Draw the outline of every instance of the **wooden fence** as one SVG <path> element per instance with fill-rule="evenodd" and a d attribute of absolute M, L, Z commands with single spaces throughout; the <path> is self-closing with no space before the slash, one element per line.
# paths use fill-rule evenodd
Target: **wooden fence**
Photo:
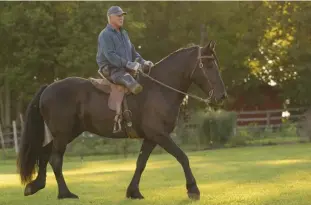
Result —
<path fill-rule="evenodd" d="M 282 120 L 286 119 L 293 122 L 297 121 L 302 118 L 304 113 L 307 109 L 308 108 L 300 108 L 278 109 L 274 110 L 250 111 L 243 111 L 237 112 L 237 126 L 238 128 L 249 127 L 251 128 L 253 124 L 253 126 L 259 128 L 276 127 L 280 127 L 282 124 Z M 283 113 L 285 113 L 288 112 L 290 116 L 283 116 Z M 255 115 L 256 117 L 253 116 Z"/>
<path fill-rule="evenodd" d="M 0 123 L 0 135 L 1 147 L 4 151 L 6 148 L 10 148 L 14 147 L 16 153 L 18 152 L 19 146 L 20 137 L 21 131 L 18 131 L 16 123 L 16 121 L 13 121 L 12 124 L 13 132 L 10 132 L 4 133 L 2 127 Z"/>

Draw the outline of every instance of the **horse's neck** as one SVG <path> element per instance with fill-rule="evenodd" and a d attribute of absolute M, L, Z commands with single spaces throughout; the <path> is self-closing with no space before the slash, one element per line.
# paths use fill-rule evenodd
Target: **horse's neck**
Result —
<path fill-rule="evenodd" d="M 150 76 L 160 82 L 164 85 L 154 82 L 150 79 L 144 79 L 144 85 L 146 87 L 145 91 L 150 89 L 154 90 L 160 90 L 168 105 L 169 106 L 179 106 L 184 98 L 184 95 L 169 88 L 164 86 L 166 85 L 182 92 L 187 92 L 191 84 L 190 79 L 185 78 L 185 74 L 187 67 L 188 63 L 186 59 L 182 59 L 182 56 L 180 56 L 181 61 L 175 61 L 176 66 L 171 63 L 167 62 L 162 62 L 151 70 Z"/>

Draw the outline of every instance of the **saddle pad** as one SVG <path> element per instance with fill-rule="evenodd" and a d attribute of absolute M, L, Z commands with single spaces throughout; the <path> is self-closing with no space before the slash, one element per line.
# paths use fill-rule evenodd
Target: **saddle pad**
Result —
<path fill-rule="evenodd" d="M 89 78 L 90 82 L 98 89 L 108 94 L 109 94 L 108 105 L 108 107 L 112 110 L 116 111 L 119 115 L 121 111 L 121 106 L 123 99 L 124 96 L 128 91 L 129 93 L 128 89 L 121 85 L 114 84 L 109 81 L 109 80 L 102 78 L 103 79 Z"/>
<path fill-rule="evenodd" d="M 105 79 L 89 78 L 90 82 L 98 89 L 108 94 L 111 92 L 111 84 L 113 84 L 106 79 Z"/>

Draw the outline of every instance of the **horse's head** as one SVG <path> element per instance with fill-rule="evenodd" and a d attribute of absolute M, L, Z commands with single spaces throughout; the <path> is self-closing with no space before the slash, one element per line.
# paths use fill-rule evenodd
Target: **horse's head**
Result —
<path fill-rule="evenodd" d="M 222 79 L 219 70 L 219 65 L 215 50 L 215 42 L 211 41 L 204 47 L 199 47 L 197 50 L 197 60 L 195 65 L 193 69 L 190 74 L 190 79 L 197 85 L 207 94 L 212 97 L 218 102 L 224 100 L 227 96 L 226 90 Z"/>

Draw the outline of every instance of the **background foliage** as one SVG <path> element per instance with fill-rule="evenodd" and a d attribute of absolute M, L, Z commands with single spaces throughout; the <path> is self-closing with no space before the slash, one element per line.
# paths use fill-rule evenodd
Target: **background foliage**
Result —
<path fill-rule="evenodd" d="M 261 81 L 268 83 L 272 81 L 281 89 L 283 99 L 289 99 L 292 106 L 308 104 L 311 98 L 310 82 L 310 57 L 311 53 L 310 40 L 311 23 L 310 2 L 272 2 L 267 2 L 121 2 L 117 3 L 128 12 L 125 22 L 125 26 L 129 33 L 132 41 L 144 58 L 156 62 L 175 50 L 191 43 L 200 44 L 200 28 L 203 23 L 206 27 L 207 35 L 205 41 L 212 39 L 217 41 L 216 49 L 221 65 L 221 70 L 228 91 L 238 85 L 245 89 Z M 24 112 L 26 106 L 38 86 L 43 83 L 50 83 L 56 80 L 70 76 L 80 76 L 85 77 L 96 76 L 97 65 L 95 59 L 97 48 L 97 38 L 99 33 L 106 25 L 106 10 L 116 3 L 106 2 L 0 2 L 0 121 L 6 128 L 20 112 Z M 200 105 L 191 103 L 189 108 L 194 109 Z M 191 91 L 199 93 L 195 86 Z"/>

